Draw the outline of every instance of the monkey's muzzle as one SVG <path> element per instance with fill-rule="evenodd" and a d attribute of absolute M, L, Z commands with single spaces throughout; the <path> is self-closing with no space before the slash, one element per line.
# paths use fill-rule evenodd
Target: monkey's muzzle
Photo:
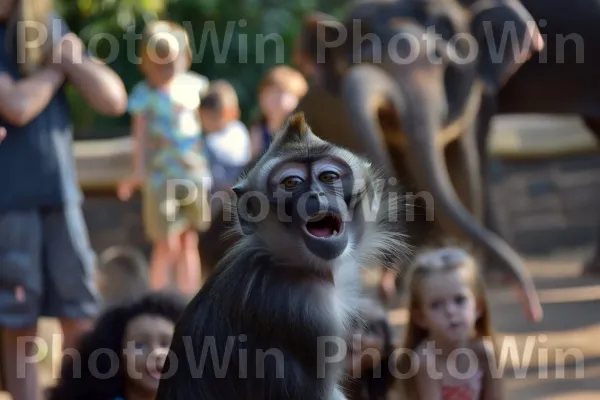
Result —
<path fill-rule="evenodd" d="M 342 219 L 337 215 L 327 212 L 329 213 L 320 213 L 309 218 L 304 226 L 304 228 L 308 234 L 317 238 L 329 238 L 338 236 L 343 230 L 344 225 Z"/>
<path fill-rule="evenodd" d="M 344 220 L 340 214 L 335 210 L 320 210 L 315 212 L 308 218 L 304 218 L 300 223 L 304 242 L 308 250 L 318 257 L 324 260 L 332 260 L 340 256 L 344 251 L 348 244 L 348 235 Z"/>

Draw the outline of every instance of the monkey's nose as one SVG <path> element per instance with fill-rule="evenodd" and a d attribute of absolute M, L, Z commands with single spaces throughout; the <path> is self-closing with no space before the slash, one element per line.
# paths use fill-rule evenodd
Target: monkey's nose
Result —
<path fill-rule="evenodd" d="M 327 205 L 322 201 L 323 197 L 319 193 L 315 192 L 309 195 L 306 201 L 305 209 L 299 211 L 307 213 L 303 217 L 309 217 L 322 212 L 327 209 Z"/>

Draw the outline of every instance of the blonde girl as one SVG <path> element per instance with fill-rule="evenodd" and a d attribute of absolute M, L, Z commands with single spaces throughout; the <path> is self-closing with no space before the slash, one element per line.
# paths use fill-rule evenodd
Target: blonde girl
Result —
<path fill-rule="evenodd" d="M 407 399 L 450 400 L 500 399 L 502 395 L 500 379 L 490 373 L 495 362 L 495 346 L 484 286 L 474 258 L 463 249 L 451 247 L 427 252 L 419 256 L 407 280 L 409 317 L 403 348 L 410 354 L 399 360 L 399 371 L 409 377 L 399 381 Z"/>

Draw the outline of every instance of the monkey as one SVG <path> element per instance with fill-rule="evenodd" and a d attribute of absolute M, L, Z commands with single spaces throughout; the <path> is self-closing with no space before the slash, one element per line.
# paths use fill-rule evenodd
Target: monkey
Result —
<path fill-rule="evenodd" d="M 202 288 L 191 301 L 176 326 L 169 353 L 164 364 L 156 400 L 204 399 L 242 400 L 249 399 L 346 400 L 340 385 L 345 373 L 346 343 L 353 329 L 359 322 L 362 283 L 360 274 L 362 266 L 385 265 L 392 268 L 411 253 L 397 217 L 403 208 L 402 197 L 393 195 L 391 185 L 371 163 L 349 151 L 321 139 L 311 129 L 302 112 L 291 115 L 269 148 L 250 170 L 244 173 L 232 188 L 228 209 L 240 238 L 221 260 Z"/>

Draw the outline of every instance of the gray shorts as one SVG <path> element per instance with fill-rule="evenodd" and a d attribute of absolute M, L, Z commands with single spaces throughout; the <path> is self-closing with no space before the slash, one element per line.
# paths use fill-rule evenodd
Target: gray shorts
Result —
<path fill-rule="evenodd" d="M 39 317 L 50 317 L 76 319 L 96 317 L 99 308 L 98 295 L 95 283 L 95 255 L 90 245 L 86 226 L 80 206 L 76 204 L 62 207 L 27 211 L 18 211 L 0 214 L 0 326 L 14 329 L 34 327 Z M 18 286 L 24 286 L 25 296 L 18 298 L 15 291 Z"/>

